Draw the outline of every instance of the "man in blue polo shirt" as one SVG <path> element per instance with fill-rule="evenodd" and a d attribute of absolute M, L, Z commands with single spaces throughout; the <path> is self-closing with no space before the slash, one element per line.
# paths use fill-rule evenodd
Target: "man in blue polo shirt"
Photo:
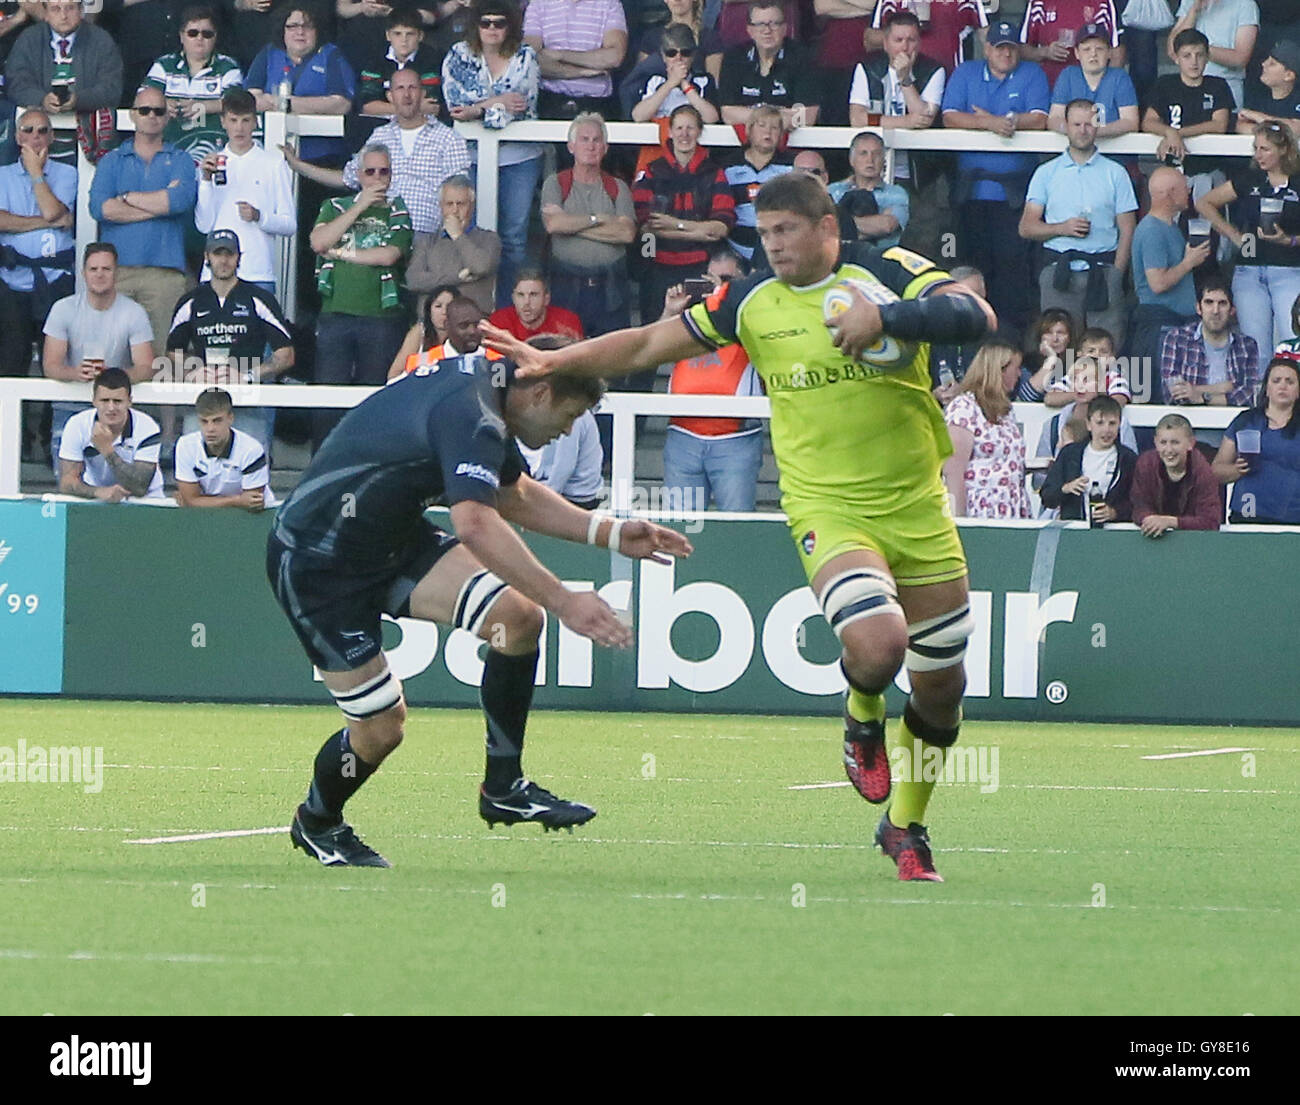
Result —
<path fill-rule="evenodd" d="M 1035 307 L 1032 285 L 1024 279 L 1032 261 L 1032 245 L 1018 237 L 1019 220 L 1029 179 L 1037 160 L 1029 154 L 971 152 L 958 155 L 958 180 L 953 199 L 966 235 L 958 250 L 964 260 L 984 271 L 990 300 L 1003 324 L 1024 330 Z M 984 131 L 1009 139 L 1019 130 L 1045 130 L 1051 98 L 1047 78 L 1037 63 L 1020 61 L 1018 27 L 1005 19 L 990 26 L 983 61 L 965 62 L 956 69 L 946 87 L 943 102 L 944 127 Z"/>
<path fill-rule="evenodd" d="M 1100 154 L 1096 145 L 1097 125 L 1092 101 L 1077 98 L 1066 106 L 1067 151 L 1036 169 L 1030 183 L 1018 233 L 1025 239 L 1045 244 L 1047 262 L 1040 275 L 1041 309 L 1062 308 L 1089 328 L 1103 328 L 1111 334 L 1116 349 L 1121 348 L 1128 316 L 1122 283 L 1129 264 L 1138 207 L 1129 175 L 1117 162 Z"/>
<path fill-rule="evenodd" d="M 91 187 L 90 212 L 101 224 L 101 239 L 116 246 L 119 258 L 117 290 L 139 303 L 149 316 L 156 349 L 165 349 L 174 305 L 187 289 L 184 247 L 185 228 L 190 224 L 197 197 L 196 167 L 190 155 L 162 141 L 168 113 L 163 90 L 144 86 L 136 94 L 131 112 L 135 128 L 133 140 L 120 145 L 101 160 Z"/>

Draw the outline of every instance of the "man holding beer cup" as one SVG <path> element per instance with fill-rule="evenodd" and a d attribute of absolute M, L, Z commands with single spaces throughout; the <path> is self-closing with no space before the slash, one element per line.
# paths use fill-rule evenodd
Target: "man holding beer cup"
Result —
<path fill-rule="evenodd" d="M 58 300 L 51 309 L 44 325 L 43 373 L 47 378 L 75 382 L 91 382 L 106 368 L 123 368 L 135 384 L 150 379 L 153 368 L 152 332 L 148 316 L 138 303 L 116 290 L 117 252 L 111 244 L 96 241 L 86 247 L 82 266 L 84 291 Z M 71 416 L 88 407 L 87 403 L 57 402 L 53 406 L 51 454 L 56 459 L 64 428 Z"/>

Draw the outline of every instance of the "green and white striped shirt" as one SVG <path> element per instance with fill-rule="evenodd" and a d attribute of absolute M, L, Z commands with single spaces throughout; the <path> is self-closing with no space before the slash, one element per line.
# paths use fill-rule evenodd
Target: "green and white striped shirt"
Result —
<path fill-rule="evenodd" d="M 194 100 L 218 100 L 229 88 L 242 86 L 243 75 L 236 60 L 226 55 L 216 54 L 210 59 L 209 64 L 196 75 L 192 75 L 183 51 L 162 56 L 150 68 L 145 79 L 145 85 L 163 90 L 167 98 Z"/>

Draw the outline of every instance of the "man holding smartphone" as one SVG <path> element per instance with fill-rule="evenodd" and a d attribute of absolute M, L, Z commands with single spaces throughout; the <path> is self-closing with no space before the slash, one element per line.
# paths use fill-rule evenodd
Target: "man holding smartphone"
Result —
<path fill-rule="evenodd" d="M 76 0 L 52 0 L 44 4 L 45 20 L 29 27 L 18 36 L 6 64 L 5 77 L 8 98 L 21 106 L 42 107 L 49 113 L 94 111 L 105 108 L 116 108 L 121 99 L 123 79 L 122 57 L 112 37 L 98 26 L 84 21 L 82 4 Z"/>

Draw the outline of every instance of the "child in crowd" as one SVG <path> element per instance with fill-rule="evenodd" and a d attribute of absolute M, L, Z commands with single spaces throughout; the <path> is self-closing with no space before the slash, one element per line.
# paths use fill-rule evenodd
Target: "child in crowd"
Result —
<path fill-rule="evenodd" d="M 1215 530 L 1224 520 L 1224 508 L 1221 488 L 1209 462 L 1196 447 L 1195 434 L 1189 421 L 1180 414 L 1168 414 L 1157 423 L 1154 448 L 1143 453 L 1137 460 L 1132 487 L 1132 519 L 1146 536 L 1156 538 L 1173 529 Z"/>
<path fill-rule="evenodd" d="M 1093 519 L 1101 523 L 1130 520 L 1130 492 L 1137 456 L 1133 450 L 1118 442 L 1122 410 L 1120 405 L 1114 398 L 1098 395 L 1088 403 L 1088 442 L 1073 442 L 1063 448 L 1048 470 L 1041 496 L 1044 507 L 1059 508 L 1062 520 L 1082 520 L 1088 517 L 1086 500 L 1099 494 L 1105 500 L 1091 508 Z"/>

